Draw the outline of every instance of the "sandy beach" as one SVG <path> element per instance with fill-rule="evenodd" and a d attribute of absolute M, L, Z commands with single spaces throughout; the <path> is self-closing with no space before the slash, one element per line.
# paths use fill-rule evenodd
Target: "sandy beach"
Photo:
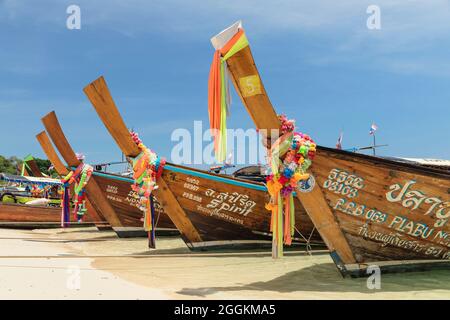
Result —
<path fill-rule="evenodd" d="M 304 252 L 290 252 L 283 259 L 273 260 L 268 251 L 227 253 L 223 252 L 190 253 L 179 237 L 159 238 L 157 243 L 158 249 L 150 251 L 146 248 L 146 239 L 118 239 L 113 232 L 98 231 L 94 228 L 79 229 L 17 230 L 0 229 L 0 299 L 205 299 L 419 299 L 450 299 L 450 273 L 443 271 L 382 275 L 380 290 L 369 290 L 365 279 L 342 279 L 327 253 L 309 255 Z"/>

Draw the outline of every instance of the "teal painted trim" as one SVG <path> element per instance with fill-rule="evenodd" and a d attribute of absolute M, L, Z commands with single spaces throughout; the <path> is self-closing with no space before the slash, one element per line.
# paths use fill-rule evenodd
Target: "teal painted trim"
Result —
<path fill-rule="evenodd" d="M 130 178 L 118 176 L 113 175 L 96 171 L 94 171 L 93 174 L 95 176 L 100 176 L 108 179 L 115 180 L 123 181 L 128 182 L 133 184 L 134 182 L 134 180 Z M 77 168 L 73 167 L 70 169 L 74 170 Z"/>
<path fill-rule="evenodd" d="M 247 188 L 262 191 L 267 191 L 266 187 L 262 185 L 257 185 L 224 177 L 212 175 L 205 173 L 187 169 L 188 168 L 181 168 L 166 164 L 163 169 L 167 170 L 177 172 L 210 180 L 212 180 L 228 184 Z"/>
<path fill-rule="evenodd" d="M 107 178 L 107 179 L 123 181 L 128 182 L 132 184 L 134 183 L 134 180 L 130 178 L 113 175 L 93 171 L 95 172 L 93 174 L 97 176 L 101 176 Z"/>
<path fill-rule="evenodd" d="M 212 175 L 205 173 L 178 167 L 173 166 L 168 164 L 164 166 L 164 170 L 167 170 L 180 173 L 220 182 L 228 184 L 242 187 L 266 192 L 267 188 L 263 185 L 257 185 L 224 177 Z M 94 171 L 93 175 L 100 176 L 110 179 L 114 180 L 118 180 L 128 182 L 133 184 L 134 180 L 130 178 L 112 175 Z M 71 169 L 74 170 L 74 168 Z"/>

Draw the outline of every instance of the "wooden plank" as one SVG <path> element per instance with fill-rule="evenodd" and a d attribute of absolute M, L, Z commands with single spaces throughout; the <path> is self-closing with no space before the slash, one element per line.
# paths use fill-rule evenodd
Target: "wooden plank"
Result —
<path fill-rule="evenodd" d="M 102 121 L 124 154 L 130 157 L 135 157 L 141 152 L 132 139 L 128 130 L 115 104 L 103 76 L 96 80 L 84 88 L 84 91 L 94 107 Z M 158 182 L 159 187 L 154 193 L 156 197 L 177 228 L 186 239 L 191 242 L 197 242 L 202 241 L 201 236 L 192 223 L 167 185 L 162 176 Z"/>
<path fill-rule="evenodd" d="M 64 134 L 62 129 L 57 118 L 56 114 L 53 110 L 41 119 L 45 127 L 47 132 L 51 139 L 53 143 L 63 158 L 66 162 L 68 166 L 72 167 L 76 167 L 81 163 L 77 158 L 75 153 Z"/>
<path fill-rule="evenodd" d="M 69 171 L 65 166 L 57 154 L 46 132 L 43 131 L 36 135 L 36 137 L 42 148 L 47 157 L 50 161 L 59 175 L 63 177 L 67 175 Z M 89 199 L 86 199 L 86 204 L 87 214 L 95 221 L 105 221 L 105 223 L 98 224 L 99 228 L 104 228 L 104 224 L 106 223 L 106 220 L 94 207 L 91 203 Z"/>
<path fill-rule="evenodd" d="M 40 144 L 43 150 L 47 157 L 50 161 L 59 175 L 62 176 L 68 175 L 69 171 L 63 163 L 57 154 L 48 136 L 45 131 L 43 131 L 36 135 L 36 138 Z"/>
<path fill-rule="evenodd" d="M 200 242 L 203 240 L 197 230 L 189 219 L 170 189 L 168 187 L 164 179 L 160 178 L 158 182 L 158 189 L 154 190 L 154 194 L 165 211 L 169 216 L 181 234 L 183 236 L 190 242 Z"/>
<path fill-rule="evenodd" d="M 276 113 L 270 101 L 255 64 L 253 58 L 250 47 L 247 47 L 240 51 L 228 59 L 227 63 L 229 70 L 232 75 L 234 85 L 256 127 L 260 130 L 266 130 L 269 137 L 271 129 L 279 129 L 280 124 Z M 258 94 L 244 97 L 243 93 L 239 84 L 239 80 L 242 78 L 255 75 L 258 76 L 260 82 L 261 94 Z"/>
<path fill-rule="evenodd" d="M 234 85 L 256 126 L 260 130 L 266 130 L 267 135 L 271 137 L 271 130 L 279 130 L 280 124 L 277 115 L 269 99 L 256 66 L 249 46 L 248 46 L 227 59 L 228 68 Z M 336 251 L 343 263 L 347 264 L 351 263 L 355 263 L 355 258 L 346 238 L 345 237 L 327 203 L 321 190 L 317 186 L 309 193 L 297 192 L 297 196 L 321 235 L 331 252 Z M 250 76 L 257 77 L 261 90 L 260 94 L 250 95 L 246 95 L 242 92 L 239 80 Z"/>
<path fill-rule="evenodd" d="M 105 126 L 124 154 L 130 157 L 135 157 L 140 154 L 140 150 L 131 138 L 129 131 L 126 126 L 120 113 L 117 108 L 108 88 L 104 76 L 100 77 L 84 88 L 84 91 L 91 103 L 94 107 Z"/>
<path fill-rule="evenodd" d="M 52 111 L 41 119 L 51 139 L 61 155 L 70 167 L 77 167 L 80 163 L 64 134 L 54 111 Z M 95 209 L 99 213 L 108 220 L 112 227 L 121 227 L 122 224 L 114 210 L 104 195 L 96 181 L 93 175 L 86 187 L 87 195 L 88 198 Z"/>

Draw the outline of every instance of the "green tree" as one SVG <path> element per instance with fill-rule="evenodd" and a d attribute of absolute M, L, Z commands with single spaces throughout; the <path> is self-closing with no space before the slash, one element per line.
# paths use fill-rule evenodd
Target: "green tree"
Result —
<path fill-rule="evenodd" d="M 49 167 L 50 169 L 51 163 L 50 161 L 46 159 L 34 158 L 35 161 L 39 168 L 41 172 L 47 175 L 51 175 L 52 174 L 48 171 Z"/>
<path fill-rule="evenodd" d="M 17 174 L 17 166 L 18 164 L 17 160 L 19 160 L 15 157 L 6 158 L 6 157 L 0 155 L 0 172 L 12 174 Z"/>
<path fill-rule="evenodd" d="M 3 156 L 0 155 L 0 172 L 12 174 L 16 174 L 20 175 L 21 173 L 21 169 L 23 164 L 23 160 L 19 159 L 20 158 L 14 156 L 7 158 Z M 50 161 L 46 159 L 34 158 L 35 161 L 41 172 L 47 175 L 51 175 L 51 173 L 53 174 L 54 172 L 49 173 L 48 169 L 51 165 Z"/>

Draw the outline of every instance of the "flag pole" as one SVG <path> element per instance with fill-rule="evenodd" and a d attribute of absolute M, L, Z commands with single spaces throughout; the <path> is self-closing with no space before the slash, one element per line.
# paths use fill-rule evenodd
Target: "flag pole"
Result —
<path fill-rule="evenodd" d="M 376 135 L 374 131 L 373 136 L 373 149 L 372 147 L 373 151 L 373 155 L 376 156 L 376 146 L 375 148 L 376 144 Z"/>

